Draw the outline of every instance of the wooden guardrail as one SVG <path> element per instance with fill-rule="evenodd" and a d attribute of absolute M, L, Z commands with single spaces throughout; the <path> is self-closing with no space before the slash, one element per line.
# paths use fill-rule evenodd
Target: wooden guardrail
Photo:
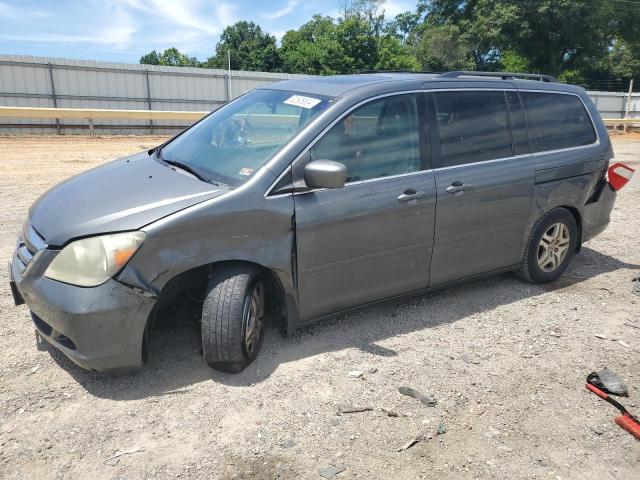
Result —
<path fill-rule="evenodd" d="M 97 119 L 134 119 L 157 120 L 180 120 L 195 121 L 210 113 L 205 111 L 178 111 L 144 110 L 99 109 L 21 107 L 6 107 L 0 106 L 0 117 L 70 119 L 84 119 L 88 121 L 91 134 L 93 135 L 93 121 Z M 640 124 L 640 118 L 625 118 L 623 119 L 604 119 L 605 125 L 613 127 L 615 132 L 617 126 L 625 125 Z M 279 116 L 274 120 L 282 122 L 284 116 Z M 253 117 L 262 115 L 251 115 Z"/>

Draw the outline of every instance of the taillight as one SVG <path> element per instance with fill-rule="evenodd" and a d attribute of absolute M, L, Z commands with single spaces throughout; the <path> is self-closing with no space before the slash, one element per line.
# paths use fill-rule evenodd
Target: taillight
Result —
<path fill-rule="evenodd" d="M 611 186 L 615 191 L 619 190 L 627 184 L 634 174 L 635 170 L 621 163 L 616 163 L 608 168 L 608 181 Z"/>

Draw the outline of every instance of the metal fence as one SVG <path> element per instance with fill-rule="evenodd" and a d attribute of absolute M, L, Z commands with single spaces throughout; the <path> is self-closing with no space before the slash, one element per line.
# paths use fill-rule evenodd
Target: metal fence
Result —
<path fill-rule="evenodd" d="M 180 111 L 212 111 L 227 101 L 251 89 L 285 79 L 304 78 L 306 75 L 193 68 L 129 64 L 23 56 L 0 55 L 0 106 L 15 107 L 45 107 Z M 18 118 L 0 118 L 0 134 L 13 133 L 19 134 L 82 133 L 89 131 L 88 121 L 79 119 Z M 93 123 L 97 133 L 116 133 L 120 134 L 143 133 L 167 134 L 183 128 L 192 122 L 171 120 L 98 119 Z M 624 118 L 629 97 L 627 93 L 591 91 L 590 95 L 604 118 Z M 640 118 L 640 93 L 633 93 L 629 105 L 629 117 Z"/>
<path fill-rule="evenodd" d="M 589 91 L 588 93 L 598 109 L 603 118 L 625 118 L 626 109 L 628 104 L 629 108 L 628 117 L 640 119 L 640 93 L 632 93 L 629 99 L 629 93 L 594 91 Z"/>
<path fill-rule="evenodd" d="M 38 107 L 173 110 L 182 111 L 212 111 L 229 100 L 257 87 L 285 79 L 304 78 L 305 75 L 192 68 L 116 63 L 24 56 L 0 55 L 0 106 Z M 0 118 L 0 133 L 85 133 L 88 128 L 87 122 L 82 120 L 29 119 Z M 190 121 L 159 120 L 150 121 L 105 119 L 95 121 L 95 130 L 104 133 L 171 133 L 191 123 Z"/>

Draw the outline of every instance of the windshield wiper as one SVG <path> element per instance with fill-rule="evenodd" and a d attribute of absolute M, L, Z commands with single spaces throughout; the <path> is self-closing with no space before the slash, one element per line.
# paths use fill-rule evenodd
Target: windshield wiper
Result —
<path fill-rule="evenodd" d="M 201 172 L 189 165 L 183 162 L 162 158 L 161 153 L 161 149 L 157 149 L 156 154 L 157 158 L 163 162 L 174 167 L 179 168 L 191 174 L 200 180 L 211 183 L 211 179 L 207 177 Z"/>

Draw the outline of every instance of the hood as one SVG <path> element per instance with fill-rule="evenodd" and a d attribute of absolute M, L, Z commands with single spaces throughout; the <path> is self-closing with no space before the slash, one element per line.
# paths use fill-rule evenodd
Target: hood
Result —
<path fill-rule="evenodd" d="M 212 185 L 164 165 L 144 151 L 87 171 L 69 179 L 47 191 L 31 207 L 29 214 L 31 224 L 50 246 L 60 246 L 73 238 L 105 233 L 138 229 L 165 216 L 214 197 L 227 193 L 228 189 Z"/>

